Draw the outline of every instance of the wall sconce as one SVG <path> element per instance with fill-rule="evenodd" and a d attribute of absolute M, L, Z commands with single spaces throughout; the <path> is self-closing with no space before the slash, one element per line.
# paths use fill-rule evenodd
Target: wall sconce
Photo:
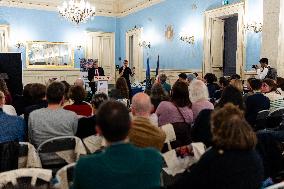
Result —
<path fill-rule="evenodd" d="M 140 48 L 141 47 L 148 48 L 150 49 L 151 47 L 151 43 L 146 41 L 142 41 L 140 42 L 139 43 Z"/>
<path fill-rule="evenodd" d="M 16 48 L 19 49 L 26 47 L 25 46 L 23 42 L 17 42 L 15 45 Z"/>
<path fill-rule="evenodd" d="M 262 32 L 263 26 L 264 25 L 260 22 L 257 22 L 256 21 L 248 23 L 245 27 L 247 31 L 252 31 L 250 32 L 258 33 Z"/>
<path fill-rule="evenodd" d="M 193 36 L 191 36 L 187 34 L 182 34 L 180 38 L 180 40 L 185 42 L 189 44 L 194 44 L 195 40 L 195 37 Z"/>

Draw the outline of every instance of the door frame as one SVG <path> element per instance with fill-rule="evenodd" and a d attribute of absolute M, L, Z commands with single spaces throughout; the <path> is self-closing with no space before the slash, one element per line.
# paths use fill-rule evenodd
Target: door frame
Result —
<path fill-rule="evenodd" d="M 244 75 L 244 70 L 246 58 L 246 49 L 244 41 L 245 39 L 244 27 L 245 23 L 245 2 L 242 2 L 234 4 L 225 6 L 215 9 L 206 11 L 205 14 L 205 19 L 204 42 L 203 46 L 204 46 L 203 62 L 202 71 L 204 76 L 207 73 L 211 73 L 213 72 L 212 63 L 211 48 L 210 50 L 211 44 L 212 23 L 214 18 L 224 18 L 229 17 L 233 15 L 238 14 L 238 24 L 237 28 L 238 32 L 237 40 L 236 69 L 236 73 L 240 75 L 242 78 Z"/>
<path fill-rule="evenodd" d="M 126 51 L 126 58 L 128 61 L 130 57 L 129 52 L 129 37 L 132 36 L 133 36 L 133 44 L 134 52 L 133 50 L 134 55 L 133 58 L 134 62 L 132 64 L 134 68 L 135 66 L 135 73 L 134 80 L 139 82 L 143 80 L 142 75 L 143 77 L 143 68 L 144 60 L 143 51 L 143 47 L 139 46 L 139 42 L 140 42 L 142 38 L 143 28 L 136 28 L 136 27 L 126 32 L 126 41 L 125 39 L 126 45 L 125 43 Z"/>

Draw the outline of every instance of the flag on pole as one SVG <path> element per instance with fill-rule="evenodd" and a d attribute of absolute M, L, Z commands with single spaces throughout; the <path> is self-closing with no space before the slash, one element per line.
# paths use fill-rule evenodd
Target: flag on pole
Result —
<path fill-rule="evenodd" d="M 159 54 L 158 56 L 157 64 L 156 71 L 156 78 L 159 74 Z"/>
<path fill-rule="evenodd" d="M 146 89 L 151 89 L 151 83 L 150 68 L 150 64 L 149 60 L 150 61 L 148 56 L 147 60 L 147 64 L 146 75 Z"/>

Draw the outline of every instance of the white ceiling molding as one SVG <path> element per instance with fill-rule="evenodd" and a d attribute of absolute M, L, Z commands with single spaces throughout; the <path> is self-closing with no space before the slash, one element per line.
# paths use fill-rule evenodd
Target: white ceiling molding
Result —
<path fill-rule="evenodd" d="M 90 0 L 91 3 L 95 5 L 96 9 L 96 15 L 99 16 L 120 17 L 123 17 L 133 13 L 164 1 L 165 0 Z M 57 6 L 61 5 L 62 1 L 63 0 L 54 0 L 50 1 L 42 0 L 0 0 L 0 6 L 13 7 L 31 9 L 42 10 L 53 11 L 57 11 Z"/>

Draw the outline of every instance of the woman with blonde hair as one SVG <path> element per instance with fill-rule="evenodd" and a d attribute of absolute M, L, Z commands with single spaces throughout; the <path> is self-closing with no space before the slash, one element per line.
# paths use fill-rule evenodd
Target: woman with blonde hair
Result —
<path fill-rule="evenodd" d="M 214 105 L 209 101 L 209 94 L 208 89 L 204 82 L 203 82 L 199 80 L 194 80 L 190 83 L 189 90 L 189 96 L 190 100 L 192 103 L 192 108 L 194 120 L 202 110 L 207 109 L 212 110 L 214 109 Z"/>
<path fill-rule="evenodd" d="M 208 189 L 206 188 L 215 189 L 255 189 L 260 188 L 264 177 L 264 173 L 262 161 L 255 149 L 257 143 L 257 139 L 256 135 L 250 126 L 246 121 L 244 117 L 244 112 L 232 104 L 227 104 L 222 108 L 218 109 L 213 112 L 211 118 L 211 130 L 213 138 L 213 147 L 211 148 L 203 154 L 200 160 L 180 179 L 170 188 L 179 189 L 189 188 Z"/>

